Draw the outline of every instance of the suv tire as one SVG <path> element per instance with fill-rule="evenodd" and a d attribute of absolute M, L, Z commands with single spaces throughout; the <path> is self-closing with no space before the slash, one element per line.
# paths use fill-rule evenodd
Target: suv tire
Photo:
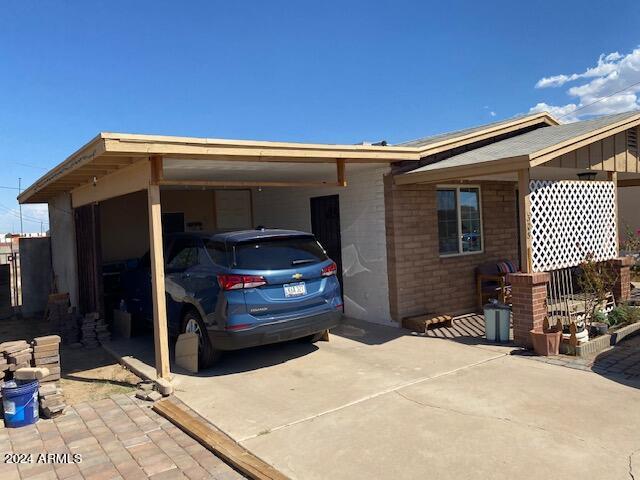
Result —
<path fill-rule="evenodd" d="M 198 336 L 198 368 L 201 369 L 207 368 L 213 365 L 218 361 L 222 354 L 222 352 L 214 348 L 207 333 L 207 329 L 200 315 L 194 310 L 189 309 L 183 317 L 181 330 L 183 333 L 190 332 L 196 333 Z"/>

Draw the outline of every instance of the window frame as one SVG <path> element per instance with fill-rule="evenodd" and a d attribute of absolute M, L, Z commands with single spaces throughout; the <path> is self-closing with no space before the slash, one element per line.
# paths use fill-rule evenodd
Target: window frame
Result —
<path fill-rule="evenodd" d="M 439 184 L 436 186 L 436 198 L 440 190 L 455 190 L 456 200 L 456 208 L 458 239 L 458 252 L 452 253 L 440 253 L 439 238 L 439 227 L 437 217 L 438 213 L 437 198 L 436 199 L 436 222 L 438 230 L 438 253 L 440 258 L 445 258 L 472 255 L 483 254 L 485 250 L 484 228 L 483 221 L 483 213 L 482 190 L 480 185 L 476 184 Z M 480 221 L 480 230 L 481 250 L 464 252 L 462 246 L 462 219 L 461 214 L 460 189 L 472 189 L 477 189 L 478 193 L 478 205 Z"/>

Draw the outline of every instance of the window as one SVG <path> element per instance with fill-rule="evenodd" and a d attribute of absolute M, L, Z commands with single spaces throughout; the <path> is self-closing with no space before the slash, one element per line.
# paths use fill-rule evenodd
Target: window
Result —
<path fill-rule="evenodd" d="M 479 187 L 442 187 L 437 189 L 437 207 L 439 251 L 440 255 L 452 255 L 479 252 L 483 250 L 482 237 L 481 206 Z"/>
<path fill-rule="evenodd" d="M 216 264 L 222 266 L 228 266 L 227 254 L 225 244 L 221 242 L 206 240 L 205 245 L 207 251 L 212 261 Z"/>
<path fill-rule="evenodd" d="M 283 238 L 269 238 L 240 243 L 234 247 L 235 255 L 235 266 L 239 268 L 260 269 L 287 269 L 306 266 L 324 261 L 328 258 L 325 252 L 314 237 L 287 237 Z"/>
<path fill-rule="evenodd" d="M 199 252 L 198 245 L 193 240 L 176 240 L 171 249 L 171 251 L 167 260 L 167 269 L 171 271 L 178 271 L 185 270 L 194 266 L 198 263 L 198 256 Z"/>

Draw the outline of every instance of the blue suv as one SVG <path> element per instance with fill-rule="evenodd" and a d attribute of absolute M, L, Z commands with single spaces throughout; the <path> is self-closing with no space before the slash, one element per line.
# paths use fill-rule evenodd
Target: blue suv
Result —
<path fill-rule="evenodd" d="M 201 368 L 210 366 L 226 351 L 302 338 L 314 342 L 320 339 L 324 331 L 338 325 L 341 321 L 343 305 L 340 286 L 336 274 L 336 266 L 312 234 L 291 230 L 260 229 L 213 234 L 185 233 L 168 235 L 165 239 L 165 281 L 168 327 L 172 335 L 185 332 L 197 333 L 199 341 L 199 364 Z M 123 274 L 122 283 L 128 310 L 150 321 L 153 315 L 151 293 L 149 252 L 141 260 L 137 268 Z"/>

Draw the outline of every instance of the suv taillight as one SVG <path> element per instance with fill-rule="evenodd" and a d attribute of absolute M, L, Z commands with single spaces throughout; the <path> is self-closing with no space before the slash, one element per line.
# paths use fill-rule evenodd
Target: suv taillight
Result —
<path fill-rule="evenodd" d="M 327 266 L 322 268 L 321 273 L 322 276 L 329 276 L 336 275 L 337 271 L 337 266 L 335 262 L 332 262 L 331 264 Z"/>
<path fill-rule="evenodd" d="M 218 282 L 221 289 L 226 290 L 233 290 L 259 287 L 266 284 L 265 278 L 261 276 L 245 275 L 218 275 Z"/>

